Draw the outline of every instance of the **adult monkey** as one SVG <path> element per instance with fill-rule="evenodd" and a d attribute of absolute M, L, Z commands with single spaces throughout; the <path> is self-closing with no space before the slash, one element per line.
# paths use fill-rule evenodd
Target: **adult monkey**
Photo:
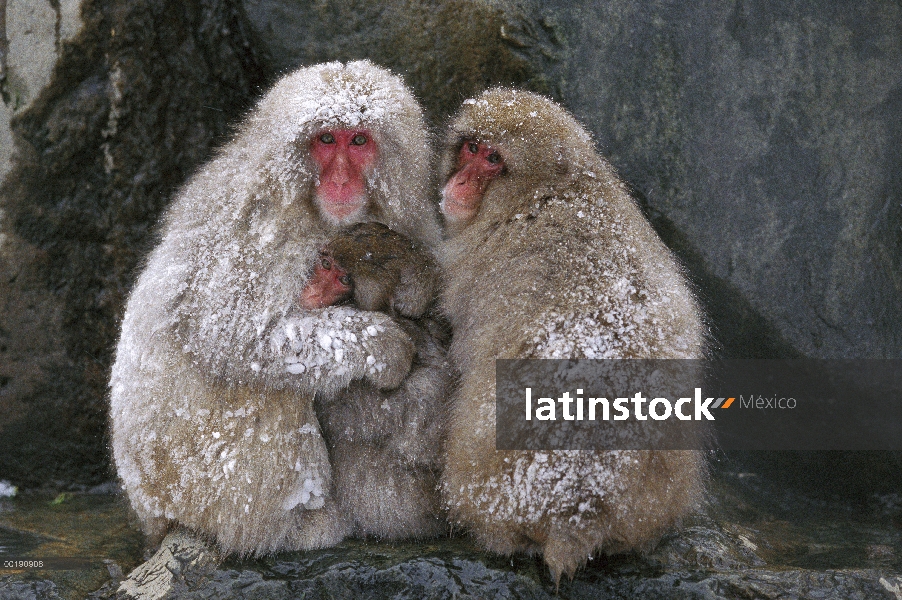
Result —
<path fill-rule="evenodd" d="M 701 497 L 705 470 L 701 453 L 693 451 L 495 451 L 495 358 L 702 358 L 704 333 L 700 313 L 674 259 L 647 222 L 610 164 L 596 153 L 590 136 L 562 107 L 536 94 L 495 88 L 466 103 L 449 126 L 440 163 L 445 183 L 441 206 L 449 236 L 439 252 L 446 278 L 442 306 L 455 331 L 449 356 L 461 372 L 461 383 L 453 398 L 441 492 L 453 519 L 467 527 L 484 546 L 498 552 L 541 551 L 557 582 L 562 572 L 571 575 L 596 551 L 622 551 L 643 548 L 694 507 Z"/>
<path fill-rule="evenodd" d="M 307 310 L 297 302 L 320 249 L 340 228 L 360 221 L 378 221 L 428 247 L 438 238 L 437 215 L 428 200 L 431 153 L 420 108 L 400 79 L 366 61 L 316 65 L 285 76 L 261 100 L 232 140 L 184 186 L 165 217 L 162 240 L 151 255 L 129 299 L 111 378 L 112 447 L 120 478 L 145 531 L 155 540 L 175 523 L 215 538 L 225 552 L 255 553 L 327 546 L 341 541 L 347 530 L 329 497 L 330 463 L 312 406 L 315 392 L 332 394 L 361 379 L 379 389 L 397 388 L 409 373 L 415 348 L 409 334 L 386 314 L 341 306 Z"/>

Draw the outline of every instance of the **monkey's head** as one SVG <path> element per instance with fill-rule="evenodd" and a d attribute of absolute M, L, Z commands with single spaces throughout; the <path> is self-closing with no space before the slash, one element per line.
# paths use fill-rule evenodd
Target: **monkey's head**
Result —
<path fill-rule="evenodd" d="M 323 308 L 351 299 L 357 307 L 363 310 L 389 312 L 410 318 L 420 317 L 437 294 L 438 280 L 432 257 L 411 240 L 376 222 L 366 222 L 357 224 L 340 232 L 321 251 L 301 296 L 300 304 L 305 309 Z"/>
<path fill-rule="evenodd" d="M 344 64 L 333 62 L 300 69 L 282 78 L 262 100 L 241 133 L 248 138 L 248 154 L 265 180 L 265 200 L 302 209 L 327 229 L 335 230 L 357 222 L 379 221 L 408 236 L 431 244 L 437 236 L 436 210 L 429 200 L 430 172 L 433 158 L 421 109 L 400 78 L 366 60 Z M 258 201 L 264 194 L 251 194 Z"/>
<path fill-rule="evenodd" d="M 299 304 L 306 309 L 317 309 L 340 304 L 350 299 L 354 291 L 353 279 L 344 267 L 335 260 L 328 248 L 320 251 L 318 259 L 314 263 L 313 270 L 308 279 L 307 284 L 302 292 Z"/>
<path fill-rule="evenodd" d="M 441 158 L 441 171 L 445 184 L 442 192 L 441 211 L 452 234 L 478 221 L 509 218 L 516 213 L 529 213 L 532 209 L 530 203 L 566 184 L 575 176 L 590 168 L 598 160 L 591 137 L 567 111 L 549 99 L 533 93 L 503 88 L 495 88 L 485 92 L 474 100 L 467 100 L 449 125 Z"/>

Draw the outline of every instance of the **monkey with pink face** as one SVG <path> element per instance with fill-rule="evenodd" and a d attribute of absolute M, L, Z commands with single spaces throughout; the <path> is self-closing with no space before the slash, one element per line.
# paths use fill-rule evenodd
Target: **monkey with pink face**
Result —
<path fill-rule="evenodd" d="M 444 353 L 448 333 L 433 310 L 439 286 L 438 270 L 432 257 L 414 241 L 377 222 L 364 222 L 338 234 L 322 250 L 301 297 L 301 305 L 310 309 L 350 302 L 361 310 L 388 312 L 409 333 L 416 349 L 411 373 L 397 390 L 378 390 L 363 382 L 355 382 L 338 394 L 317 396 L 317 413 L 329 451 L 333 473 L 332 491 L 338 511 L 347 522 L 353 535 L 390 539 L 433 536 L 448 530 L 437 491 L 442 436 L 447 418 L 445 392 L 450 382 L 451 370 Z"/>
<path fill-rule="evenodd" d="M 440 164 L 445 183 L 441 207 L 448 235 L 439 252 L 445 278 L 441 306 L 454 331 L 449 355 L 462 377 L 453 395 L 441 490 L 452 520 L 466 527 L 487 548 L 500 553 L 541 552 L 557 581 L 562 573 L 572 575 L 595 551 L 614 552 L 645 548 L 696 506 L 702 495 L 705 467 L 700 451 L 496 451 L 495 446 L 495 359 L 590 358 L 702 358 L 705 332 L 698 307 L 675 260 L 653 230 L 608 162 L 597 154 L 590 136 L 570 114 L 553 102 L 536 94 L 496 88 L 466 102 L 448 128 Z"/>
<path fill-rule="evenodd" d="M 430 428 L 423 414 L 442 393 L 445 367 L 442 347 L 428 334 L 389 314 L 312 298 L 307 286 L 325 243 L 356 223 L 379 222 L 413 241 L 427 254 L 439 237 L 438 219 L 429 194 L 431 151 L 420 107 L 398 77 L 365 61 L 316 65 L 285 76 L 261 99 L 233 139 L 181 189 L 164 219 L 161 241 L 150 255 L 128 301 L 111 378 L 112 453 L 124 488 L 145 532 L 154 540 L 178 524 L 215 540 L 225 552 L 255 553 L 329 546 L 355 531 L 395 537 L 435 531 L 434 508 L 397 496 L 405 488 L 416 488 L 422 463 L 412 459 L 408 471 L 389 461 L 418 450 L 410 444 L 391 455 L 374 451 L 361 461 L 398 480 L 381 492 L 383 480 L 363 481 L 353 473 L 344 479 L 363 491 L 356 505 L 339 506 L 332 488 L 337 475 L 313 403 L 319 397 L 333 410 L 343 410 L 337 399 L 348 394 L 379 397 L 392 417 L 381 415 L 382 422 L 396 425 L 396 447 L 416 437 L 407 426 Z M 369 510 L 378 502 L 381 513 Z"/>

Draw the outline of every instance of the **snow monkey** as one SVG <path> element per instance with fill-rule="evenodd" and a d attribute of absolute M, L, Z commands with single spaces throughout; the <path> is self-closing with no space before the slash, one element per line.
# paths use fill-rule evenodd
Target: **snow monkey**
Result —
<path fill-rule="evenodd" d="M 399 78 L 365 61 L 343 64 L 335 62 L 297 70 L 281 79 L 257 104 L 231 142 L 193 176 L 176 197 L 164 220 L 161 242 L 150 255 L 128 302 L 111 377 L 112 446 L 118 474 L 147 534 L 158 539 L 175 523 L 215 539 L 225 552 L 256 553 L 327 546 L 339 542 L 349 531 L 329 495 L 332 471 L 314 408 L 315 393 L 332 394 L 356 384 L 390 391 L 406 384 L 417 350 L 408 328 L 387 314 L 340 305 L 306 310 L 299 301 L 319 249 L 341 229 L 361 221 L 379 221 L 427 248 L 439 237 L 438 216 L 429 199 L 431 152 L 421 109 Z"/>
<path fill-rule="evenodd" d="M 304 291 L 303 304 L 319 305 L 331 299 L 333 303 L 353 294 L 354 305 L 359 309 L 386 311 L 395 315 L 414 341 L 416 350 L 412 372 L 397 390 L 381 391 L 363 381 L 352 383 L 349 389 L 333 394 L 317 394 L 317 411 L 332 461 L 333 491 L 339 513 L 349 521 L 353 535 L 385 538 L 424 537 L 441 533 L 447 526 L 441 512 L 438 491 L 439 452 L 446 415 L 444 408 L 450 370 L 441 345 L 441 329 L 428 311 L 438 292 L 437 268 L 431 256 L 411 240 L 374 221 L 357 225 L 333 238 L 323 250 Z"/>
<path fill-rule="evenodd" d="M 446 280 L 441 303 L 454 331 L 449 356 L 461 373 L 461 383 L 453 395 L 441 491 L 452 520 L 467 527 L 484 546 L 499 553 L 541 551 L 557 582 L 563 572 L 571 576 L 596 551 L 614 552 L 645 548 L 697 504 L 702 494 L 705 466 L 700 451 L 496 451 L 495 446 L 495 358 L 703 358 L 704 329 L 698 308 L 674 259 L 650 226 L 610 164 L 596 153 L 591 137 L 574 118 L 554 102 L 535 94 L 494 88 L 467 102 L 450 124 L 440 160 L 445 182 L 441 206 L 449 236 L 438 252 Z"/>
<path fill-rule="evenodd" d="M 301 304 L 311 309 L 335 304 L 352 296 L 355 304 L 359 309 L 392 312 L 404 317 L 419 318 L 439 293 L 437 269 L 431 256 L 411 240 L 376 222 L 368 222 L 359 224 L 333 238 L 320 253 L 320 260 L 315 263 L 313 273 L 305 288 Z"/>

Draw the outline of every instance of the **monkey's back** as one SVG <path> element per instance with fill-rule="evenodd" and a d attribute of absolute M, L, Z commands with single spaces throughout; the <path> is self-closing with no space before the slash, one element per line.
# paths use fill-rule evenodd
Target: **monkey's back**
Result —
<path fill-rule="evenodd" d="M 480 523 L 473 531 L 488 548 L 503 552 L 541 547 L 556 573 L 582 563 L 593 549 L 628 550 L 647 544 L 698 501 L 705 470 L 699 452 L 593 451 L 495 451 L 494 359 L 502 358 L 701 358 L 704 330 L 698 309 L 679 268 L 608 164 L 600 158 L 596 166 L 570 177 L 568 184 L 517 203 L 526 209 L 504 220 L 478 223 L 445 243 L 448 278 L 444 307 L 455 330 L 451 353 L 462 374 L 451 420 L 444 484 L 452 516 L 469 523 Z"/>
<path fill-rule="evenodd" d="M 501 358 L 701 358 L 704 330 L 696 304 L 677 264 L 607 164 L 600 159 L 596 169 L 586 172 L 556 193 L 528 203 L 534 212 L 521 212 L 506 221 L 477 225 L 446 242 L 447 279 L 444 310 L 450 317 L 456 333 L 452 351 L 465 373 L 470 365 Z"/>

